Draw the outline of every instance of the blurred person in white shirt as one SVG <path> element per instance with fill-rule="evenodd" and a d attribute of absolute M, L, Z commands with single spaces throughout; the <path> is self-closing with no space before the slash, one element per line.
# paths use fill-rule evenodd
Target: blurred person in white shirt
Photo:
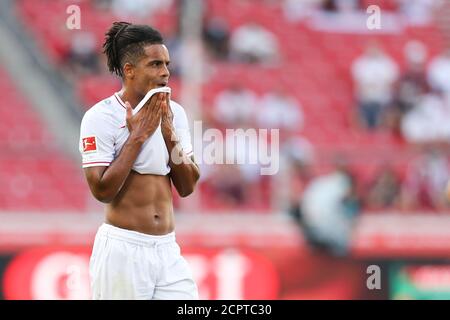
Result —
<path fill-rule="evenodd" d="M 450 94 L 450 47 L 441 54 L 435 57 L 430 63 L 428 70 L 428 79 L 433 90 L 437 92 L 442 92 L 446 94 Z"/>
<path fill-rule="evenodd" d="M 250 22 L 240 26 L 232 32 L 230 39 L 230 58 L 233 60 L 251 63 L 272 63 L 277 61 L 279 57 L 279 46 L 277 37 L 271 32 L 264 27 L 254 22 Z"/>
<path fill-rule="evenodd" d="M 447 120 L 450 116 L 450 94 L 447 98 L 442 95 L 433 93 L 426 94 L 423 94 L 418 101 L 417 105 L 402 118 L 401 126 L 402 134 L 407 141 L 411 143 L 422 143 L 442 140 L 446 140 L 450 138 L 450 125 Z"/>
<path fill-rule="evenodd" d="M 256 106 L 257 98 L 256 94 L 252 91 L 243 87 L 238 84 L 230 84 L 229 86 L 217 95 L 214 104 L 214 119 L 223 125 L 231 127 L 237 127 L 251 123 L 254 116 Z"/>
<path fill-rule="evenodd" d="M 328 249 L 333 254 L 339 256 L 345 256 L 348 252 L 350 244 L 352 230 L 355 220 L 356 215 L 359 213 L 360 205 L 356 190 L 355 180 L 346 163 L 338 160 L 335 170 L 330 173 L 316 177 L 308 184 L 303 194 L 301 205 L 301 209 L 304 227 L 308 240 L 319 247 Z"/>
<path fill-rule="evenodd" d="M 261 99 L 258 106 L 257 120 L 260 128 L 270 129 L 293 130 L 301 129 L 303 125 L 303 113 L 300 105 L 296 99 L 288 94 L 282 86 L 280 86 L 271 91 L 267 92 Z"/>
<path fill-rule="evenodd" d="M 367 47 L 365 53 L 354 61 L 352 68 L 352 73 L 355 86 L 355 93 L 359 108 L 360 118 L 363 122 L 364 126 L 370 129 L 375 129 L 380 125 L 384 111 L 391 101 L 393 93 L 393 83 L 397 80 L 399 71 L 396 64 L 382 49 L 376 42 L 371 42 Z"/>
<path fill-rule="evenodd" d="M 85 31 L 81 31 L 79 32 L 75 32 L 71 40 L 69 50 L 65 58 L 67 66 L 72 74 L 66 74 L 70 77 L 71 75 L 80 76 L 96 73 L 100 71 L 100 60 L 99 55 L 97 51 L 97 42 L 95 37 L 93 33 Z"/>

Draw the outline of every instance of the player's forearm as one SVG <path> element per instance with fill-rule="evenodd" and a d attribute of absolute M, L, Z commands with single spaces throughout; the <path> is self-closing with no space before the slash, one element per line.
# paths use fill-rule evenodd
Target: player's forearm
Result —
<path fill-rule="evenodd" d="M 173 183 L 178 192 L 181 197 L 186 197 L 191 194 L 194 190 L 197 182 L 200 176 L 199 170 L 197 166 L 190 160 L 188 160 L 192 163 L 187 164 L 171 165 L 171 171 L 170 176 Z"/>
<path fill-rule="evenodd" d="M 171 169 L 170 176 L 173 183 L 178 192 L 181 197 L 185 197 L 191 194 L 194 190 L 197 182 L 200 176 L 200 172 L 198 167 L 196 163 L 192 159 L 188 157 L 182 149 L 178 141 L 166 141 L 166 145 L 168 149 L 170 157 L 169 161 L 169 165 Z"/>
<path fill-rule="evenodd" d="M 139 139 L 130 135 L 116 159 L 111 164 L 104 172 L 98 184 L 98 194 L 97 199 L 103 202 L 108 203 L 114 199 L 121 189 L 130 172 L 133 165 L 141 149 L 143 142 Z"/>

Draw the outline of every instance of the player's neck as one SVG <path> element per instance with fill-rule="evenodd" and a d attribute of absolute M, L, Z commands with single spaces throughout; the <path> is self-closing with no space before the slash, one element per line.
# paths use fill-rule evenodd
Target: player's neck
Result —
<path fill-rule="evenodd" d="M 123 87 L 118 93 L 119 96 L 124 103 L 128 101 L 133 109 L 135 108 L 142 98 L 137 94 L 131 90 Z"/>

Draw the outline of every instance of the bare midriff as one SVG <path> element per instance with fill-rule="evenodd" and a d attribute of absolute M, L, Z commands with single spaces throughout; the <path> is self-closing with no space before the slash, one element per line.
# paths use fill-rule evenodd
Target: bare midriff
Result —
<path fill-rule="evenodd" d="M 151 235 L 163 235 L 174 231 L 174 220 L 171 182 L 169 176 L 146 174 L 140 174 L 134 171 L 131 171 L 120 191 L 112 202 L 106 206 L 106 223 L 110 224 L 117 227 L 135 231 Z"/>

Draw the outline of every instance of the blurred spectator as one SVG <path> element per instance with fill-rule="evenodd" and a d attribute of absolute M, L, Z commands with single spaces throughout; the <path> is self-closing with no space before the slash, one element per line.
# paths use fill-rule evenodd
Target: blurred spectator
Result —
<path fill-rule="evenodd" d="M 214 196 L 214 200 L 220 203 L 221 207 L 230 208 L 235 208 L 244 205 L 246 200 L 245 193 L 245 185 L 239 169 L 236 165 L 230 164 L 224 164 L 222 165 L 216 165 L 208 177 L 207 182 Z"/>
<path fill-rule="evenodd" d="M 333 254 L 339 256 L 343 256 L 348 253 L 351 235 L 352 230 L 355 218 L 360 211 L 360 200 L 356 192 L 356 186 L 354 178 L 347 165 L 341 162 L 336 165 L 335 170 L 328 174 L 317 177 L 311 181 L 304 192 L 301 206 L 301 210 L 304 220 L 305 234 L 311 243 L 327 249 Z"/>
<path fill-rule="evenodd" d="M 97 45 L 96 40 L 94 34 L 87 32 L 84 31 L 80 32 L 75 32 L 71 38 L 70 48 L 65 59 L 68 66 L 72 73 L 76 76 L 81 76 L 87 74 L 97 73 L 100 69 L 99 64 L 99 57 L 98 53 L 96 49 Z"/>
<path fill-rule="evenodd" d="M 445 51 L 440 55 L 434 58 L 431 62 L 429 66 L 428 73 L 428 79 L 431 86 L 433 90 L 437 92 L 441 92 L 445 94 L 450 94 L 450 47 L 448 47 L 446 51 Z"/>
<path fill-rule="evenodd" d="M 385 52 L 374 41 L 367 46 L 365 53 L 354 61 L 352 68 L 353 79 L 355 86 L 355 90 L 356 98 L 358 103 L 360 119 L 365 127 L 369 129 L 374 129 L 378 127 L 385 109 L 392 100 L 392 91 L 393 85 L 397 78 L 398 74 L 398 67 L 391 58 L 387 56 Z"/>
<path fill-rule="evenodd" d="M 395 85 L 394 88 L 394 100 L 392 104 L 392 108 L 388 108 L 386 115 L 386 123 L 391 130 L 397 134 L 401 134 L 401 120 L 404 115 L 411 110 L 412 110 L 419 100 L 421 95 L 429 90 L 429 87 L 426 76 L 425 65 L 427 53 L 426 48 L 423 43 L 416 41 L 410 41 L 405 46 L 405 52 L 406 68 Z"/>
<path fill-rule="evenodd" d="M 223 60 L 227 59 L 229 54 L 229 28 L 226 21 L 219 17 L 214 17 L 208 19 L 204 24 L 203 37 L 208 48 L 215 58 Z"/>
<path fill-rule="evenodd" d="M 254 115 L 257 98 L 255 94 L 251 90 L 247 89 L 236 83 L 231 84 L 224 90 L 217 95 L 214 105 L 214 115 L 219 124 L 231 127 L 245 126 L 250 123 L 251 123 Z"/>
<path fill-rule="evenodd" d="M 230 40 L 231 59 L 237 61 L 252 63 L 274 63 L 279 57 L 279 45 L 276 36 L 271 32 L 262 26 L 254 22 L 250 22 L 240 26 L 232 32 Z"/>
<path fill-rule="evenodd" d="M 258 144 L 259 142 L 255 129 L 248 126 L 242 125 L 235 128 L 234 134 L 226 134 L 225 142 L 225 157 L 227 163 L 234 163 L 236 164 L 242 178 L 242 183 L 247 191 L 255 187 L 256 189 L 261 177 L 260 169 L 261 169 L 258 156 L 259 148 Z M 250 132 L 246 130 L 250 128 Z"/>
<path fill-rule="evenodd" d="M 218 150 L 224 150 L 223 164 L 215 165 L 209 169 L 207 180 L 212 189 L 217 200 L 229 208 L 249 205 L 253 203 L 263 203 L 261 188 L 261 180 L 260 165 L 258 161 L 258 140 L 255 132 L 254 139 L 245 132 L 246 128 L 240 128 L 231 134 L 228 131 L 224 141 L 215 141 Z"/>
<path fill-rule="evenodd" d="M 447 119 L 450 117 L 450 100 L 444 100 L 444 97 L 441 95 L 431 93 L 420 96 L 417 105 L 402 118 L 401 126 L 402 134 L 407 141 L 411 143 L 422 143 L 442 140 L 450 138 L 450 124 Z"/>
<path fill-rule="evenodd" d="M 382 167 L 375 177 L 374 181 L 370 184 L 368 188 L 368 192 L 365 203 L 366 208 L 373 210 L 385 209 L 398 208 L 400 199 L 401 189 L 401 181 L 399 177 L 393 168 L 388 165 Z"/>
<path fill-rule="evenodd" d="M 240 131 L 233 131 L 234 134 L 222 132 L 221 138 L 211 140 L 203 139 L 199 142 L 203 151 L 202 159 L 200 167 L 202 173 L 201 182 L 205 186 L 212 203 L 222 208 L 233 209 L 241 208 L 249 203 L 250 197 L 249 198 L 250 189 L 258 189 L 259 177 L 259 167 L 257 163 L 253 165 L 249 163 L 249 154 L 257 155 L 257 145 L 246 140 L 245 131 L 245 127 Z M 202 129 L 206 131 L 210 129 L 217 130 L 212 123 L 205 122 Z M 236 129 L 236 127 L 230 125 L 227 129 Z"/>
<path fill-rule="evenodd" d="M 426 209 L 437 210 L 446 208 L 446 196 L 445 191 L 447 183 L 450 177 L 450 166 L 448 158 L 446 154 L 436 146 L 430 145 L 425 147 L 424 152 L 408 166 L 404 183 L 402 187 L 402 204 L 404 208 L 409 210 Z"/>
<path fill-rule="evenodd" d="M 405 47 L 405 51 L 406 69 L 401 76 L 397 84 L 395 98 L 403 114 L 404 113 L 412 109 L 417 102 L 417 100 L 421 94 L 428 91 L 429 87 L 426 75 L 425 65 L 427 56 L 427 50 L 423 43 L 416 41 L 409 41 Z"/>
<path fill-rule="evenodd" d="M 260 128 L 288 130 L 301 129 L 303 125 L 303 113 L 299 104 L 296 99 L 288 94 L 281 85 L 274 90 L 267 93 L 263 96 L 258 104 L 257 119 Z"/>

